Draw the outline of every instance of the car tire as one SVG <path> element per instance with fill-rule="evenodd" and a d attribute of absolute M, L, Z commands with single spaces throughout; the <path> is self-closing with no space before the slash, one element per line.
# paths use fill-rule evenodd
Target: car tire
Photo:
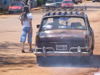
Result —
<path fill-rule="evenodd" d="M 10 12 L 9 10 L 9 14 L 12 14 L 11 10 Z"/>
<path fill-rule="evenodd" d="M 93 55 L 94 46 L 93 43 L 91 48 L 92 52 L 91 55 Z"/>
<path fill-rule="evenodd" d="M 2 7 L 0 10 L 1 11 L 3 11 Z"/>
<path fill-rule="evenodd" d="M 79 2 L 82 3 L 82 1 Z"/>
<path fill-rule="evenodd" d="M 75 2 L 75 4 L 78 4 L 78 2 Z"/>
<path fill-rule="evenodd" d="M 37 56 L 37 63 L 41 65 L 46 63 L 46 57 L 41 56 Z"/>
<path fill-rule="evenodd" d="M 91 53 L 91 56 L 93 56 L 93 50 Z"/>
<path fill-rule="evenodd" d="M 94 49 L 94 45 L 92 44 L 91 50 L 93 51 Z"/>

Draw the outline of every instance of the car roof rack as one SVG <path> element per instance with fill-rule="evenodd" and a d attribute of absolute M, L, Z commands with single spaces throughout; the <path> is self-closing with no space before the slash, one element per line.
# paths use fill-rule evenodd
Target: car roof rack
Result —
<path fill-rule="evenodd" d="M 86 17 L 86 14 L 82 11 L 83 12 L 77 11 L 52 11 L 54 12 L 49 12 L 44 15 L 44 17 L 57 16 L 79 16 Z"/>
<path fill-rule="evenodd" d="M 87 6 L 74 6 L 73 10 L 72 8 L 62 8 L 52 7 L 48 7 L 42 6 L 42 11 L 44 12 L 57 11 L 83 11 L 87 10 Z"/>

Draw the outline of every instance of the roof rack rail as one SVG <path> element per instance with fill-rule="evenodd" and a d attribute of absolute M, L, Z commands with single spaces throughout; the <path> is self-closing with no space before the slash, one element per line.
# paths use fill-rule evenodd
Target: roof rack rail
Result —
<path fill-rule="evenodd" d="M 46 7 L 42 8 L 43 12 L 47 12 L 56 11 L 83 11 L 87 10 L 87 6 L 75 6 L 72 10 L 72 8 L 67 9 L 69 8 L 54 8 L 50 7 L 52 8 L 48 7 L 50 8 Z"/>
<path fill-rule="evenodd" d="M 44 17 L 49 16 L 61 16 L 59 15 L 64 16 L 64 15 L 67 16 L 68 14 L 68 16 L 72 15 L 70 16 L 81 16 L 85 17 L 87 15 L 83 12 L 77 11 L 63 11 L 65 12 L 61 11 L 55 12 L 56 11 L 52 12 L 48 12 L 48 13 L 44 15 Z"/>

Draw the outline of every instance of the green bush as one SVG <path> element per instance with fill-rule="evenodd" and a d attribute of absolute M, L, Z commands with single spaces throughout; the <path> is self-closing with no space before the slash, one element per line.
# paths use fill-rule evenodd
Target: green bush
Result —
<path fill-rule="evenodd" d="M 37 0 L 37 6 L 41 6 L 42 4 L 42 0 Z"/>

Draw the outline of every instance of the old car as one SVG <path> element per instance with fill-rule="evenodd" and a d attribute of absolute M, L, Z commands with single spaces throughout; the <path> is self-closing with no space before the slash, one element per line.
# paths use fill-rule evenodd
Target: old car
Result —
<path fill-rule="evenodd" d="M 36 36 L 35 50 L 34 53 L 37 57 L 37 63 L 41 62 L 42 61 L 47 61 L 45 60 L 47 56 L 88 56 L 93 54 L 94 44 L 94 34 L 89 22 L 87 15 L 83 12 L 73 11 L 57 11 L 59 12 L 55 11 L 57 12 L 50 12 L 43 16 L 43 17 L 42 21 L 40 25 L 37 25 L 37 29 L 38 27 L 39 29 Z"/>
<path fill-rule="evenodd" d="M 16 12 L 22 12 L 24 7 L 24 3 L 22 2 L 14 2 L 10 4 L 9 9 L 9 14 Z"/>
<path fill-rule="evenodd" d="M 61 7 L 62 2 L 64 1 L 62 0 L 55 0 L 57 4 L 57 7 Z"/>
<path fill-rule="evenodd" d="M 72 0 L 64 0 L 62 3 L 62 8 L 74 8 Z"/>
<path fill-rule="evenodd" d="M 100 0 L 92 0 L 92 2 L 100 2 Z"/>
<path fill-rule="evenodd" d="M 57 5 L 55 0 L 47 0 L 45 4 L 46 7 L 56 7 Z"/>

